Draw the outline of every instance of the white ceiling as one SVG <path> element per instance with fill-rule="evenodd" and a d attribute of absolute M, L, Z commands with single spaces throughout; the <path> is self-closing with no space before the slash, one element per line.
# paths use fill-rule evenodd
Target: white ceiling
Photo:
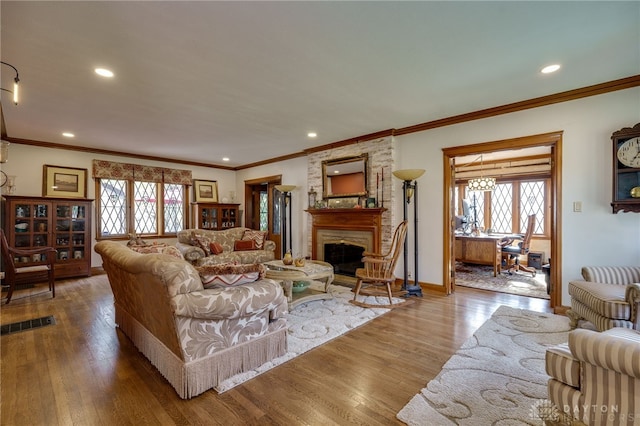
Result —
<path fill-rule="evenodd" d="M 442 118 L 640 74 L 640 2 L 242 2 L 15 2 L 1 1 L 1 58 L 19 68 L 21 85 L 21 104 L 14 106 L 8 93 L 1 94 L 8 137 L 120 151 L 211 164 L 240 166 L 387 129 L 400 128 Z M 114 78 L 106 81 L 92 72 L 98 65 L 114 70 Z M 552 75 L 539 74 L 540 67 L 552 63 L 562 63 L 562 70 Z M 11 88 L 13 72 L 2 65 L 2 88 Z M 72 141 L 60 135 L 65 130 L 76 134 Z M 314 141 L 306 137 L 308 130 L 319 133 Z M 223 164 L 222 156 L 232 159 Z"/>

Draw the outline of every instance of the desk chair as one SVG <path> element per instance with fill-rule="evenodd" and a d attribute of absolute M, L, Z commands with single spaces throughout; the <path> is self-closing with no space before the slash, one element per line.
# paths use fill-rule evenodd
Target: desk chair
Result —
<path fill-rule="evenodd" d="M 502 259 L 506 261 L 506 268 L 511 275 L 514 271 L 523 271 L 531 273 L 535 278 L 536 272 L 535 268 L 524 266 L 520 263 L 520 257 L 528 254 L 530 249 L 530 242 L 535 226 L 536 215 L 533 214 L 528 217 L 527 229 L 525 235 L 514 235 L 506 237 L 501 246 L 501 253 Z M 517 246 L 513 244 L 517 242 Z"/>
<path fill-rule="evenodd" d="M 1 250 L 5 275 L 4 280 L 9 285 L 6 303 L 7 305 L 10 301 L 16 286 L 16 281 L 41 282 L 48 279 L 49 286 L 49 290 L 52 291 L 52 297 L 55 297 L 55 269 L 54 265 L 57 251 L 52 247 L 43 247 L 36 249 L 18 249 L 9 247 L 4 231 L 0 228 L 0 240 Z M 15 257 L 28 257 L 30 260 L 34 254 L 46 255 L 44 264 L 36 264 L 32 266 L 16 267 L 14 260 Z"/>

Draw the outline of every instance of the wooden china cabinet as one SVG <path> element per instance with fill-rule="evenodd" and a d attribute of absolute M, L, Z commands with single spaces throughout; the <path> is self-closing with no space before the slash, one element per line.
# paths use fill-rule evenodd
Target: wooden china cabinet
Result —
<path fill-rule="evenodd" d="M 51 246 L 57 250 L 55 270 L 55 278 L 61 278 L 83 276 L 91 276 L 91 225 L 92 199 L 77 199 L 21 196 L 4 195 L 3 200 L 3 225 L 9 246 L 21 249 L 30 249 L 45 246 Z M 14 259 L 19 267 L 39 264 L 45 259 L 25 258 Z"/>
<path fill-rule="evenodd" d="M 191 228 L 211 230 L 222 230 L 240 226 L 239 209 L 239 204 L 204 203 L 192 203 Z"/>

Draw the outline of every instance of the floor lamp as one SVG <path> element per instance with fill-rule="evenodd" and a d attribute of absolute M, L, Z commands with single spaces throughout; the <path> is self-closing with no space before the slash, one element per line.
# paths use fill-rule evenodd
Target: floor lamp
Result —
<path fill-rule="evenodd" d="M 282 200 L 284 205 L 281 205 L 282 229 L 282 258 L 286 254 L 287 248 L 292 251 L 291 212 L 291 192 L 297 187 L 294 185 L 276 185 L 274 188 L 282 193 Z M 287 245 L 287 237 L 288 239 L 288 248 Z M 288 207 L 288 213 L 286 212 Z"/>
<path fill-rule="evenodd" d="M 417 179 L 426 172 L 422 169 L 406 169 L 393 171 L 393 175 L 397 178 L 403 181 L 403 219 L 408 221 L 408 207 L 413 197 L 414 211 L 414 283 L 411 287 L 408 283 L 408 233 L 405 237 L 404 248 L 404 279 L 402 287 L 402 291 L 408 291 L 407 296 L 418 296 L 422 297 L 422 290 L 419 284 L 418 277 L 418 226 L 417 193 Z"/>

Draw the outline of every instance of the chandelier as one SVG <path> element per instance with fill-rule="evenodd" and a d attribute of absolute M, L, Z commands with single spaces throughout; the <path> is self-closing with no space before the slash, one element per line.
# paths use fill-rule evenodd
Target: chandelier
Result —
<path fill-rule="evenodd" d="M 490 177 L 485 177 L 483 174 L 483 158 L 482 153 L 479 158 L 481 163 L 480 168 L 480 177 L 469 179 L 467 184 L 470 191 L 493 191 L 496 187 L 496 178 Z M 473 162 L 477 161 L 477 157 L 475 161 Z"/>

